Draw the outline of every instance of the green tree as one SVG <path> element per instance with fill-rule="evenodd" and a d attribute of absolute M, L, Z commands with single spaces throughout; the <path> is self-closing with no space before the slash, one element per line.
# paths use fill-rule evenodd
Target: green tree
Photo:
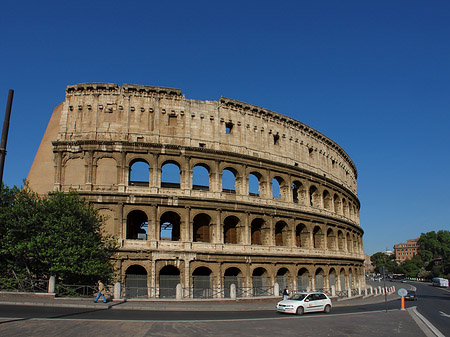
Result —
<path fill-rule="evenodd" d="M 433 277 L 440 276 L 448 277 L 450 273 L 450 232 L 447 230 L 440 230 L 437 232 L 433 231 L 421 234 L 419 242 L 420 246 L 418 253 L 422 259 L 425 265 L 425 269 L 431 273 Z"/>
<path fill-rule="evenodd" d="M 376 271 L 378 272 L 379 271 L 381 266 L 385 266 L 387 269 L 389 273 L 397 273 L 398 271 L 398 267 L 393 254 L 391 255 L 386 254 L 382 252 L 377 252 L 370 257 L 371 261 L 374 266 Z"/>
<path fill-rule="evenodd" d="M 111 236 L 103 235 L 101 231 L 102 218 L 96 210 L 82 199 L 76 192 L 72 191 L 68 193 L 52 192 L 46 196 L 40 197 L 26 185 L 21 189 L 3 187 L 0 208 L 0 265 L 7 276 L 12 277 L 16 275 L 23 277 L 44 278 L 54 275 L 62 282 L 70 284 L 84 284 L 91 283 L 100 278 L 108 282 L 113 276 L 113 269 L 110 259 L 116 248 L 115 240 Z"/>

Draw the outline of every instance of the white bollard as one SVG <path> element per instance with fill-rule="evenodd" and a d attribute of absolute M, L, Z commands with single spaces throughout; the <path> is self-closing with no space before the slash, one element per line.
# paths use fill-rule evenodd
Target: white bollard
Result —
<path fill-rule="evenodd" d="M 335 285 L 332 285 L 331 288 L 331 294 L 333 297 L 336 296 L 336 292 Z"/>
<path fill-rule="evenodd" d="M 48 284 L 48 293 L 50 293 L 54 294 L 55 292 L 55 276 L 50 276 L 50 278 Z"/>
<path fill-rule="evenodd" d="M 236 290 L 236 286 L 233 282 L 233 284 L 231 284 L 230 289 L 230 298 L 232 299 L 236 299 L 237 295 L 235 294 L 237 294 Z"/>
<path fill-rule="evenodd" d="M 177 300 L 181 300 L 183 297 L 183 291 L 182 286 L 179 282 L 176 287 L 176 298 Z"/>
<path fill-rule="evenodd" d="M 117 300 L 121 298 L 121 286 L 120 282 L 116 282 L 114 285 L 114 300 Z"/>
<path fill-rule="evenodd" d="M 279 296 L 279 285 L 276 281 L 275 283 L 274 286 L 274 291 L 273 295 L 275 296 Z"/>

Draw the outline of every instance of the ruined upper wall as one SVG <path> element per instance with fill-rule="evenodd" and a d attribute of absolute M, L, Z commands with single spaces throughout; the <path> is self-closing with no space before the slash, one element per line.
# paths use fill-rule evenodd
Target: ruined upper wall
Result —
<path fill-rule="evenodd" d="M 335 180 L 348 188 L 356 194 L 357 186 L 356 182 L 357 174 L 355 165 L 342 148 L 323 134 L 296 120 L 272 111 L 224 97 L 216 101 L 205 101 L 186 99 L 180 89 L 126 84 L 122 86 L 111 83 L 88 83 L 68 86 L 66 90 L 66 97 L 60 121 L 58 140 L 105 140 L 167 144 L 191 147 L 201 147 L 216 150 L 227 151 L 299 167 Z"/>

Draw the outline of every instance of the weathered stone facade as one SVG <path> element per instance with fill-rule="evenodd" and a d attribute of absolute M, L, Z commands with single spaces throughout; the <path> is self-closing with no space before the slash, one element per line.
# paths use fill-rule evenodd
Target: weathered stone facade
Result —
<path fill-rule="evenodd" d="M 130 292 L 145 289 L 140 295 L 155 297 L 173 296 L 174 284 L 181 283 L 186 297 L 208 296 L 217 297 L 229 296 L 230 283 L 238 285 L 238 295 L 262 294 L 276 282 L 282 287 L 288 284 L 291 289 L 318 288 L 343 290 L 364 284 L 362 230 L 359 223 L 359 201 L 357 197 L 357 170 L 351 159 L 335 142 L 308 126 L 283 115 L 252 105 L 226 98 L 215 101 L 202 101 L 186 99 L 179 89 L 146 86 L 92 83 L 67 86 L 65 101 L 55 109 L 28 177 L 31 187 L 39 193 L 74 188 L 106 216 L 105 231 L 119 237 L 120 248 L 115 263 L 122 282 Z M 206 183 L 197 183 L 196 175 L 206 171 Z M 137 170 L 143 170 L 143 177 L 134 175 Z M 177 168 L 166 177 L 168 167 Z"/>

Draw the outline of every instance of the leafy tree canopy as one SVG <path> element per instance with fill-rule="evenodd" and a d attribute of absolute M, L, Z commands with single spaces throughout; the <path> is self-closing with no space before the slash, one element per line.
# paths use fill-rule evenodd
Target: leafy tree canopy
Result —
<path fill-rule="evenodd" d="M 15 277 L 47 278 L 52 274 L 64 283 L 71 284 L 85 284 L 94 282 L 98 278 L 108 281 L 113 277 L 113 270 L 110 259 L 116 248 L 115 240 L 110 236 L 103 235 L 101 230 L 102 218 L 94 208 L 88 204 L 74 191 L 68 193 L 52 192 L 42 197 L 34 193 L 26 183 L 23 189 L 2 187 L 0 206 L 0 266 L 6 276 Z"/>
<path fill-rule="evenodd" d="M 421 234 L 419 242 L 420 244 L 420 248 L 418 253 L 425 265 L 425 269 L 431 273 L 433 277 L 439 276 L 448 277 L 450 276 L 450 232 L 447 230 L 440 230 L 437 232 L 433 231 Z"/>

